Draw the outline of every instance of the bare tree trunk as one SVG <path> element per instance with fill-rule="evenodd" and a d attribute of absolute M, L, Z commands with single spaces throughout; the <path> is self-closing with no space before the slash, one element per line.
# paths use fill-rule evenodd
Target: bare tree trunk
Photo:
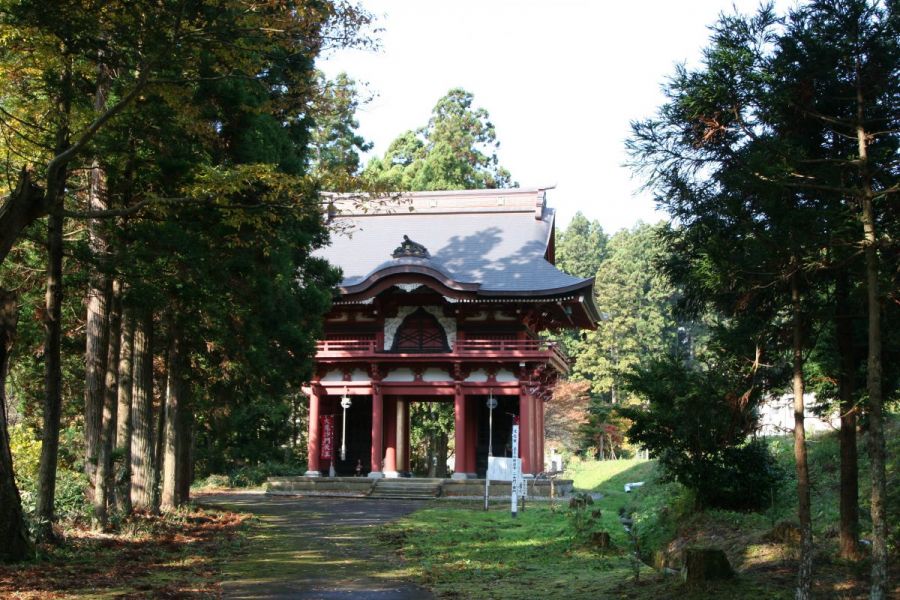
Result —
<path fill-rule="evenodd" d="M 133 345 L 133 384 L 131 417 L 132 421 L 131 457 L 131 501 L 134 509 L 149 510 L 152 506 L 153 448 L 152 436 L 153 432 L 153 409 L 152 400 L 153 396 L 152 333 L 153 323 L 152 312 L 148 312 L 135 321 Z"/>
<path fill-rule="evenodd" d="M 855 401 L 855 382 L 856 358 L 853 342 L 853 321 L 850 311 L 849 291 L 846 272 L 838 275 L 836 287 L 836 328 L 838 351 L 840 358 L 839 388 L 841 421 L 840 428 L 840 557 L 850 560 L 858 560 L 861 556 L 859 546 L 858 462 L 857 449 L 857 409 Z"/>
<path fill-rule="evenodd" d="M 131 417 L 133 382 L 132 360 L 133 356 L 133 341 L 135 326 L 133 317 L 130 310 L 123 309 L 122 314 L 120 353 L 118 367 L 118 400 L 116 445 L 120 458 L 119 467 L 116 474 L 117 488 L 116 497 L 119 510 L 124 515 L 130 514 L 132 510 L 130 490 L 131 468 L 132 417 Z"/>
<path fill-rule="evenodd" d="M 11 249 L 27 227 L 42 217 L 48 214 L 53 198 L 32 182 L 32 173 L 24 166 L 19 174 L 19 179 L 16 187 L 0 207 L 0 264 L 4 261 Z"/>
<path fill-rule="evenodd" d="M 104 397 L 97 466 L 94 488 L 94 505 L 95 527 L 104 528 L 108 525 L 108 507 L 111 490 L 112 452 L 117 422 L 118 371 L 121 327 L 121 282 L 116 280 L 112 282 L 108 319 L 108 352 L 104 388 Z"/>
<path fill-rule="evenodd" d="M 886 452 L 884 434 L 882 371 L 881 310 L 879 284 L 879 260 L 877 244 L 878 240 L 871 175 L 868 162 L 868 147 L 870 136 L 865 127 L 865 104 L 860 73 L 857 66 L 856 79 L 857 105 L 857 124 L 856 129 L 859 157 L 859 170 L 863 182 L 860 200 L 861 220 L 863 227 L 868 323 L 868 349 L 867 372 L 869 448 L 871 476 L 870 510 L 872 521 L 872 563 L 870 600 L 884 600 L 888 586 L 888 565 L 886 495 Z"/>
<path fill-rule="evenodd" d="M 870 509 L 873 527 L 871 590 L 870 595 L 871 600 L 882 600 L 886 597 L 888 577 L 887 521 L 886 508 L 886 453 L 884 431 L 881 348 L 881 311 L 878 279 L 879 271 L 877 251 L 875 245 L 875 225 L 871 196 L 864 200 L 863 218 L 866 231 L 866 245 L 865 249 L 868 310 L 868 359 L 867 370 L 869 451 L 872 487 L 870 497 Z"/>
<path fill-rule="evenodd" d="M 176 498 L 179 504 L 187 503 L 190 499 L 190 486 L 193 478 L 192 461 L 193 438 L 192 433 L 192 415 L 186 402 L 188 390 L 187 385 L 183 383 L 183 394 L 179 404 L 179 415 L 177 433 L 178 437 L 177 448 L 178 456 L 176 478 Z"/>
<path fill-rule="evenodd" d="M 84 417 L 85 457 L 84 468 L 91 485 L 95 485 L 95 477 L 99 452 L 104 398 L 104 382 L 107 368 L 109 332 L 108 320 L 109 288 L 109 279 L 94 271 L 91 275 L 87 293 L 84 405 Z"/>
<path fill-rule="evenodd" d="M 434 476 L 438 478 L 446 478 L 448 475 L 447 470 L 448 448 L 449 439 L 446 432 L 440 431 L 435 435 L 436 446 L 435 453 L 436 457 L 435 474 Z M 460 465 L 459 468 L 462 469 L 465 465 Z"/>
<path fill-rule="evenodd" d="M 95 266 L 90 271 L 86 300 L 87 313 L 86 320 L 85 374 L 84 401 L 85 471 L 92 486 L 96 487 L 95 475 L 99 453 L 104 399 L 104 386 L 107 369 L 109 334 L 108 317 L 110 292 L 110 281 L 108 276 Z M 89 175 L 88 206 L 92 212 L 106 209 L 104 175 L 98 163 L 94 161 Z M 99 262 L 105 259 L 107 244 L 100 231 L 100 224 L 95 220 L 88 220 L 88 244 L 94 260 Z"/>
<path fill-rule="evenodd" d="M 161 476 L 165 430 L 166 410 L 169 373 L 167 367 L 162 374 L 164 378 L 159 387 L 161 394 L 155 414 L 156 418 L 156 424 L 153 434 L 153 461 L 151 491 L 151 511 L 155 514 L 159 514 L 161 502 Z M 162 363 L 168 367 L 168 349 Z"/>
<path fill-rule="evenodd" d="M 0 547 L 0 563 L 22 561 L 31 554 L 31 544 L 28 538 L 22 512 L 21 499 L 14 477 L 14 470 L 10 448 L 7 414 L 6 381 L 9 363 L 9 356 L 17 325 L 17 300 L 15 294 L 0 289 L 0 540 L 4 540 Z"/>
<path fill-rule="evenodd" d="M 808 600 L 811 596 L 813 556 L 810 485 L 805 434 L 804 396 L 805 386 L 803 371 L 804 358 L 803 351 L 802 310 L 798 279 L 800 274 L 795 271 L 791 276 L 793 335 L 793 386 L 795 423 L 794 428 L 794 450 L 797 474 L 798 516 L 801 531 L 800 558 L 798 573 L 798 585 L 795 597 L 799 600 Z"/>
<path fill-rule="evenodd" d="M 178 431 L 182 429 L 180 409 L 184 387 L 182 379 L 182 344 L 179 331 L 173 320 L 169 353 L 168 368 L 167 390 L 164 407 L 160 407 L 165 412 L 165 427 L 161 435 L 164 439 L 162 460 L 163 466 L 162 499 L 161 504 L 162 510 L 172 510 L 181 504 L 182 500 L 179 496 L 177 481 L 182 455 L 178 444 L 182 441 Z"/>
<path fill-rule="evenodd" d="M 45 393 L 43 411 L 42 441 L 39 465 L 36 516 L 36 536 L 40 541 L 53 539 L 54 502 L 62 402 L 61 389 L 61 326 L 63 239 L 63 203 L 61 194 L 51 211 L 48 221 L 48 268 L 46 290 L 44 323 L 45 327 Z"/>

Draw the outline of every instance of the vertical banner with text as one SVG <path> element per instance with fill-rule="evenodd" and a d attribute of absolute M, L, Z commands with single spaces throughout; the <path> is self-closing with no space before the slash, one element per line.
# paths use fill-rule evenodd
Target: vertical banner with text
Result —
<path fill-rule="evenodd" d="M 322 415 L 320 418 L 321 432 L 322 438 L 320 456 L 321 459 L 332 460 L 334 452 L 334 415 Z"/>

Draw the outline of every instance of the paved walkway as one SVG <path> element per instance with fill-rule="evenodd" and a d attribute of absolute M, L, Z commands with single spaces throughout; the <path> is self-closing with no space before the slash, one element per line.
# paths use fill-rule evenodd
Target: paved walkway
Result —
<path fill-rule="evenodd" d="M 261 521 L 251 534 L 249 549 L 224 567 L 223 596 L 228 599 L 375 600 L 425 600 L 433 597 L 427 590 L 398 578 L 396 562 L 384 550 L 373 545 L 373 528 L 414 511 L 423 504 L 415 501 L 388 501 L 342 498 L 310 498 L 267 496 L 260 493 L 224 493 L 199 497 L 200 503 L 217 505 L 255 514 Z"/>

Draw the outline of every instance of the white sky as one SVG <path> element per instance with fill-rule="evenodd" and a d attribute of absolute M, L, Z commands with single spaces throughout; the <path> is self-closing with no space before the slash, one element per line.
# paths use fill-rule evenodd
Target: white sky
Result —
<path fill-rule="evenodd" d="M 523 187 L 556 185 L 547 199 L 558 212 L 558 226 L 564 226 L 579 209 L 610 233 L 641 220 L 654 222 L 662 218 L 649 195 L 637 193 L 640 184 L 623 165 L 630 121 L 651 116 L 662 102 L 661 85 L 679 62 L 696 63 L 708 39 L 708 28 L 722 11 L 730 12 L 733 5 L 744 13 L 756 10 L 760 0 L 639 0 L 607 2 L 595 0 L 362 0 L 362 5 L 378 17 L 382 50 L 374 52 L 344 50 L 328 55 L 319 65 L 330 77 L 343 70 L 359 82 L 366 82 L 374 99 L 359 111 L 360 133 L 375 144 L 373 152 L 381 155 L 397 134 L 426 124 L 435 102 L 454 86 L 473 92 L 476 105 L 488 109 L 500 140 L 499 159 Z"/>

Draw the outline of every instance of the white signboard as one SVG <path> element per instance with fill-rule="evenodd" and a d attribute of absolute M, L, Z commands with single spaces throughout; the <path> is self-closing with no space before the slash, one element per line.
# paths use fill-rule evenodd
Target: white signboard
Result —
<path fill-rule="evenodd" d="M 488 476 L 490 480 L 511 482 L 513 479 L 513 459 L 505 457 L 489 457 L 488 462 Z"/>
<path fill-rule="evenodd" d="M 520 497 L 524 498 L 527 490 L 524 478 L 523 479 L 521 459 L 519 457 L 519 424 L 514 424 L 512 428 L 512 450 L 513 458 L 511 459 L 512 465 L 511 504 L 512 515 L 515 516 L 518 510 L 518 500 Z"/>

